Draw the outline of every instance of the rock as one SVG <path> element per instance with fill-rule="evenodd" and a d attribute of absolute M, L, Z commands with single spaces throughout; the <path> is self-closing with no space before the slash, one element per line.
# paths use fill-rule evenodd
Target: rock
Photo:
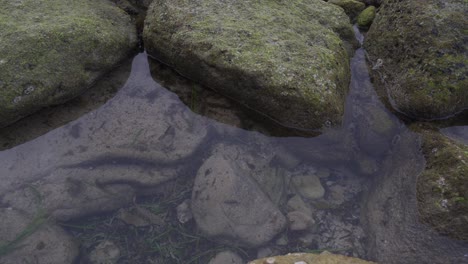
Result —
<path fill-rule="evenodd" d="M 388 156 L 381 165 L 378 184 L 374 185 L 367 194 L 361 211 L 361 226 L 365 229 L 366 239 L 365 243 L 366 255 L 380 263 L 396 264 L 403 263 L 429 263 L 433 264 L 460 263 L 466 262 L 466 253 L 467 245 L 466 241 L 456 240 L 441 235 L 428 225 L 422 222 L 419 213 L 417 197 L 422 195 L 416 193 L 418 179 L 427 164 L 421 152 L 420 137 L 406 130 L 393 148 L 393 155 Z"/>
<path fill-rule="evenodd" d="M 461 143 L 465 145 L 468 145 L 468 126 L 452 126 L 454 127 L 449 127 L 440 129 L 440 132 L 444 134 L 446 136 Z"/>
<path fill-rule="evenodd" d="M 310 129 L 321 128 L 325 123 L 338 124 L 342 115 L 345 96 L 347 92 L 350 77 L 349 70 L 349 57 L 345 47 L 356 44 L 349 20 L 340 8 L 320 0 L 271 2 L 266 3 L 255 1 L 210 1 L 155 0 L 149 8 L 144 30 L 144 38 L 145 46 L 149 54 L 171 66 L 184 75 L 265 114 L 285 125 Z"/>
<path fill-rule="evenodd" d="M 383 1 L 384 0 L 358 0 L 363 3 L 364 3 L 368 6 L 370 5 L 374 6 L 379 7 Z"/>
<path fill-rule="evenodd" d="M 247 157 L 251 154 L 239 147 L 220 144 L 213 152 L 212 156 L 206 160 L 197 172 L 192 194 L 192 211 L 198 227 L 205 235 L 213 239 L 217 239 L 229 244 L 240 244 L 255 247 L 266 243 L 284 229 L 286 221 L 284 216 L 261 189 L 248 171 L 242 168 L 242 157 Z M 258 149 L 251 150 L 254 154 Z M 241 158 L 241 160 L 237 160 L 235 156 Z"/>
<path fill-rule="evenodd" d="M 468 240 L 468 146 L 452 140 L 435 131 L 422 130 L 423 139 L 422 150 L 426 160 L 426 166 L 424 171 L 419 175 L 417 187 L 418 207 L 422 221 L 429 224 L 436 230 L 442 234 L 451 236 L 457 239 Z"/>
<path fill-rule="evenodd" d="M 117 263 L 117 262 L 120 257 L 120 250 L 112 241 L 106 240 L 98 244 L 90 254 L 89 259 L 92 264 L 112 264 Z"/>
<path fill-rule="evenodd" d="M 307 205 L 299 195 L 295 195 L 290 199 L 289 199 L 287 203 L 288 211 L 292 212 L 293 211 L 299 211 L 304 213 L 307 215 L 312 216 L 312 211 L 309 205 Z"/>
<path fill-rule="evenodd" d="M 356 0 L 330 0 L 327 2 L 334 4 L 343 8 L 346 13 L 351 19 L 351 20 L 355 20 L 358 15 L 366 8 L 364 3 L 361 2 Z"/>
<path fill-rule="evenodd" d="M 126 14 L 107 1 L 40 0 L 42 1 L 23 0 L 25 1 L 2 1 L 2 7 L 0 13 L 2 20 L 2 28 L 0 35 L 0 127 L 5 126 L 44 107 L 61 103 L 78 95 L 91 86 L 98 79 L 114 67 L 122 60 L 126 58 L 136 49 L 137 41 L 135 28 Z"/>
<path fill-rule="evenodd" d="M 0 152 L 0 173 L 2 180 L 0 187 L 0 203 L 26 211 L 37 210 L 35 191 L 41 195 L 41 206 L 56 219 L 65 221 L 74 218 L 90 214 L 113 210 L 130 205 L 135 192 L 140 189 L 155 187 L 178 176 L 188 163 L 178 163 L 195 154 L 199 146 L 203 143 L 208 132 L 205 120 L 191 112 L 171 93 L 154 83 L 149 72 L 148 64 L 145 54 L 140 54 L 134 61 L 132 73 L 128 81 L 115 97 L 110 100 L 102 107 L 65 126 L 50 132 L 34 140 L 6 151 Z"/>
<path fill-rule="evenodd" d="M 242 264 L 244 263 L 241 257 L 237 254 L 231 251 L 225 251 L 218 253 L 215 257 L 210 260 L 208 264 Z"/>
<path fill-rule="evenodd" d="M 320 254 L 300 253 L 295 253 L 289 254 L 282 256 L 271 257 L 255 260 L 248 263 L 249 264 L 313 264 L 370 264 L 375 262 L 371 262 L 356 258 L 338 255 L 325 252 Z"/>
<path fill-rule="evenodd" d="M 280 252 L 278 252 L 278 250 L 272 247 L 268 247 L 262 247 L 258 249 L 257 254 L 257 258 L 263 258 L 280 254 Z"/>
<path fill-rule="evenodd" d="M 371 73 L 374 79 L 374 84 L 388 96 L 388 100 L 396 110 L 412 117 L 424 119 L 443 118 L 468 108 L 468 68 L 466 64 L 468 58 L 465 33 L 468 29 L 466 18 L 468 7 L 464 1 L 454 1 L 429 0 L 424 2 L 416 1 L 385 1 L 381 7 L 368 33 L 364 44 L 374 69 Z"/>
<path fill-rule="evenodd" d="M 375 17 L 376 13 L 376 8 L 373 6 L 369 6 L 361 12 L 357 18 L 357 23 L 359 27 L 366 28 L 370 27 L 371 24 Z"/>
<path fill-rule="evenodd" d="M 184 224 L 188 222 L 193 219 L 193 215 L 190 206 L 191 201 L 188 199 L 186 199 L 186 200 L 177 206 L 176 210 L 177 214 L 177 218 L 180 223 Z"/>
<path fill-rule="evenodd" d="M 0 241 L 2 241 L 0 245 L 0 263 L 5 264 L 32 263 L 41 263 L 56 264 L 73 263 L 79 254 L 78 247 L 71 237 L 61 228 L 48 222 L 47 216 L 40 212 L 33 215 L 29 215 L 12 208 L 0 208 Z"/>
<path fill-rule="evenodd" d="M 287 218 L 289 223 L 289 230 L 294 231 L 301 231 L 306 230 L 311 227 L 314 223 L 314 221 L 312 217 L 308 214 L 301 211 L 292 211 L 294 212 L 290 212 L 287 214 Z"/>
<path fill-rule="evenodd" d="M 323 197 L 325 193 L 325 191 L 323 187 L 320 182 L 319 178 L 315 175 L 297 175 L 292 177 L 292 183 L 294 187 L 301 196 L 307 199 L 318 199 Z"/>

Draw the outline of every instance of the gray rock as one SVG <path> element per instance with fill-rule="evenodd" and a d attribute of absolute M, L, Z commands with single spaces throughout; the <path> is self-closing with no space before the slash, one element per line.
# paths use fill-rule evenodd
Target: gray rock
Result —
<path fill-rule="evenodd" d="M 113 264 L 117 263 L 117 262 L 120 257 L 120 250 L 112 241 L 106 240 L 98 244 L 90 254 L 89 259 L 92 264 Z"/>
<path fill-rule="evenodd" d="M 78 254 L 78 247 L 72 239 L 68 236 L 64 230 L 48 222 L 45 215 L 40 212 L 34 215 L 29 215 L 12 208 L 0 208 L 0 239 L 2 247 L 11 243 L 5 253 L 0 255 L 0 264 L 34 263 L 63 264 L 73 263 Z"/>
<path fill-rule="evenodd" d="M 308 214 L 300 211 L 292 211 L 287 214 L 287 218 L 289 223 L 289 230 L 294 231 L 301 231 L 306 230 L 311 227 L 314 223 L 314 221 L 312 217 Z"/>
<path fill-rule="evenodd" d="M 78 95 L 91 86 L 99 78 L 114 67 L 122 60 L 126 58 L 135 50 L 137 42 L 135 27 L 128 16 L 108 1 L 100 1 L 87 0 L 83 1 L 63 0 L 34 1 L 30 0 L 16 1 L 9 1 L 3 0 L 1 4 L 2 27 L 0 34 L 0 127 L 7 125 L 44 107 L 61 103 Z"/>
<path fill-rule="evenodd" d="M 146 49 L 148 53 L 171 66 L 184 75 L 224 94 L 288 126 L 312 129 L 321 128 L 326 123 L 339 124 L 341 117 L 350 77 L 349 70 L 349 57 L 346 47 L 356 43 L 349 20 L 341 8 L 321 0 L 272 2 L 244 1 L 225 1 L 209 0 L 205 1 L 155 0 L 149 8 L 143 35 Z"/>
<path fill-rule="evenodd" d="M 312 174 L 312 175 L 308 174 L 304 175 L 302 174 L 293 176 L 291 181 L 293 186 L 302 197 L 309 199 L 316 199 L 321 198 L 325 195 L 325 190 L 321 184 L 320 180 L 319 179 L 316 175 Z"/>
<path fill-rule="evenodd" d="M 244 263 L 241 257 L 237 254 L 231 251 L 225 251 L 218 253 L 215 257 L 210 260 L 208 264 L 242 264 Z"/>
<path fill-rule="evenodd" d="M 176 210 L 177 214 L 177 218 L 180 223 L 184 224 L 188 222 L 193 219 L 193 215 L 191 209 L 191 201 L 188 199 L 186 199 L 186 200 L 177 206 Z"/>
<path fill-rule="evenodd" d="M 194 154 L 198 147 L 204 140 L 208 132 L 203 118 L 194 115 L 180 103 L 175 95 L 163 89 L 152 80 L 148 70 L 148 65 L 144 54 L 135 59 L 131 75 L 127 83 L 115 97 L 102 107 L 65 126 L 27 143 L 6 151 L 0 152 L 1 161 L 0 172 L 2 183 L 0 190 L 1 202 L 12 207 L 28 211 L 35 211 L 37 205 L 32 202 L 35 198 L 29 186 L 41 195 L 42 206 L 57 219 L 65 220 L 92 213 L 112 210 L 129 204 L 135 192 L 141 186 L 147 188 L 158 185 L 177 176 L 187 163 L 179 164 L 180 161 Z"/>
<path fill-rule="evenodd" d="M 219 239 L 228 243 L 245 245 L 255 247 L 263 244 L 269 241 L 285 227 L 286 221 L 284 216 L 265 194 L 251 176 L 248 170 L 242 169 L 242 162 L 252 154 L 239 147 L 220 144 L 213 152 L 212 156 L 206 160 L 197 172 L 192 195 L 192 210 L 197 225 L 204 234 L 211 238 Z M 231 155 L 239 157 L 240 161 L 231 157 Z"/>
<path fill-rule="evenodd" d="M 299 211 L 304 213 L 307 215 L 312 216 L 312 211 L 309 205 L 307 205 L 299 195 L 295 195 L 290 199 L 289 199 L 287 203 L 288 211 L 292 212 L 293 211 Z"/>

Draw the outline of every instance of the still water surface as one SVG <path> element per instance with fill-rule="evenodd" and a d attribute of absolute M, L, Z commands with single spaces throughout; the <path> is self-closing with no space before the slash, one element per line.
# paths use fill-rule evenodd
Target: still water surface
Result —
<path fill-rule="evenodd" d="M 363 49 L 358 49 L 351 61 L 352 77 L 342 125 L 335 128 L 325 128 L 322 134 L 316 137 L 270 136 L 263 127 L 253 131 L 230 125 L 242 126 L 242 120 L 231 114 L 219 114 L 219 110 L 230 112 L 218 101 L 212 102 L 207 111 L 218 111 L 218 121 L 199 114 L 204 102 L 188 81 L 184 85 L 191 98 L 183 103 L 178 96 L 159 84 L 160 73 L 151 72 L 147 54 L 141 53 L 134 58 L 130 78 L 116 95 L 101 107 L 64 126 L 18 146 L 0 152 L 0 205 L 34 214 L 39 208 L 47 210 L 73 236 L 81 242 L 84 256 L 101 240 L 113 240 L 122 248 L 119 263 L 165 263 L 205 263 L 214 250 L 229 248 L 239 253 L 246 261 L 254 259 L 261 250 L 241 245 L 232 246 L 203 238 L 193 221 L 183 225 L 178 222 L 175 207 L 186 199 L 195 198 L 191 189 L 201 166 L 214 155 L 221 155 L 239 166 L 239 173 L 250 173 L 256 185 L 250 189 L 267 196 L 282 213 L 287 214 L 289 200 L 300 193 L 292 182 L 297 175 L 310 175 L 318 180 L 319 191 L 303 199 L 312 213 L 313 224 L 303 231 L 284 230 L 268 244 L 260 248 L 274 254 L 310 250 L 326 250 L 386 263 L 468 263 L 468 244 L 439 236 L 428 227 L 418 222 L 415 190 L 417 176 L 424 167 L 424 159 L 419 151 L 419 136 L 410 131 L 381 104 L 370 82 Z M 121 223 L 118 210 L 135 204 L 160 214 L 162 223 L 148 227 L 134 228 Z M 442 130 L 449 135 L 465 134 L 466 126 Z M 31 189 L 41 194 L 40 202 L 35 201 Z M 236 155 L 221 153 L 234 149 Z"/>

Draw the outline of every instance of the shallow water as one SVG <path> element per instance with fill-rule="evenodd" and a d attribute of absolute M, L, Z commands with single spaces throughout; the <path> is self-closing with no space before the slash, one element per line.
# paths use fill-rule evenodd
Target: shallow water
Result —
<path fill-rule="evenodd" d="M 230 112 L 216 120 L 197 113 L 194 104 L 202 104 L 203 100 L 184 104 L 178 96 L 154 81 L 146 54 L 142 53 L 134 58 L 130 78 L 116 95 L 100 108 L 28 142 L 0 152 L 0 206 L 34 213 L 39 208 L 45 208 L 77 238 L 97 235 L 77 227 L 88 223 L 99 214 L 98 221 L 110 221 L 108 225 L 133 234 L 134 242 L 143 237 L 146 241 L 148 233 L 163 234 L 168 227 L 199 236 L 193 222 L 180 226 L 174 214 L 176 204 L 191 197 L 191 188 L 199 167 L 217 151 L 234 147 L 241 157 L 230 161 L 247 159 L 246 165 L 259 191 L 265 193 L 285 214 L 287 201 L 296 193 L 290 179 L 298 175 L 316 175 L 325 193 L 313 199 L 305 199 L 313 211 L 314 225 L 306 231 L 300 232 L 286 230 L 265 247 L 276 253 L 310 250 L 327 250 L 386 263 L 468 263 L 468 244 L 443 237 L 418 222 L 415 190 L 417 176 L 424 167 L 424 160 L 419 151 L 419 136 L 413 133 L 380 102 L 370 82 L 363 49 L 358 49 L 351 62 L 352 76 L 342 126 L 326 129 L 318 137 L 266 136 L 265 127 L 255 129 L 264 133 L 247 130 L 230 125 L 242 126 L 243 122 Z M 164 215 L 167 225 L 155 230 L 126 229 L 120 224 L 112 225 L 116 210 L 136 203 L 150 207 L 177 192 L 181 193 L 176 203 L 166 203 Z M 206 252 L 208 248 L 230 248 L 240 253 L 247 261 L 256 258 L 257 249 L 240 246 L 227 246 L 211 241 L 199 240 L 207 245 L 187 249 L 177 257 L 166 255 L 149 246 L 149 250 L 136 253 L 124 252 L 119 263 L 135 263 L 136 258 L 143 263 L 148 257 L 167 263 L 188 263 L 193 257 Z M 101 240 L 113 238 L 121 242 L 114 229 L 99 230 Z M 466 127 L 441 130 L 448 135 L 465 135 Z M 94 246 L 100 239 L 84 240 L 84 254 Z M 209 110 L 224 109 L 227 102 L 217 100 Z M 41 195 L 41 203 L 32 202 L 31 187 Z M 192 263 L 206 263 L 206 259 L 201 258 Z M 187 82 L 188 90 L 194 84 Z M 111 214 L 102 216 L 105 211 Z"/>

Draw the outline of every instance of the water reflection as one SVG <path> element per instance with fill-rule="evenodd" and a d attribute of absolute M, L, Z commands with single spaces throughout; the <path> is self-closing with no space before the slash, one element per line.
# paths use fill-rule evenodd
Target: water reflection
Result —
<path fill-rule="evenodd" d="M 366 67 L 364 50 L 358 49 L 352 61 L 352 78 L 342 127 L 333 128 L 314 138 L 290 137 L 275 138 L 223 124 L 193 112 L 173 94 L 152 80 L 146 54 L 140 54 L 134 59 L 130 78 L 116 96 L 100 108 L 68 124 L 31 141 L 0 153 L 0 206 L 32 216 L 40 209 L 45 210 L 59 221 L 68 221 L 80 217 L 118 209 L 131 204 L 135 196 L 156 192 L 161 184 L 180 178 L 195 182 L 191 196 L 192 208 L 198 228 L 205 234 L 220 242 L 251 248 L 272 240 L 269 246 L 283 253 L 297 249 L 324 249 L 390 263 L 463 263 L 467 245 L 441 237 L 417 222 L 415 191 L 416 175 L 423 169 L 424 161 L 419 152 L 419 138 L 412 133 L 380 103 L 371 85 Z M 0 229 L 12 228 L 2 225 Z"/>

